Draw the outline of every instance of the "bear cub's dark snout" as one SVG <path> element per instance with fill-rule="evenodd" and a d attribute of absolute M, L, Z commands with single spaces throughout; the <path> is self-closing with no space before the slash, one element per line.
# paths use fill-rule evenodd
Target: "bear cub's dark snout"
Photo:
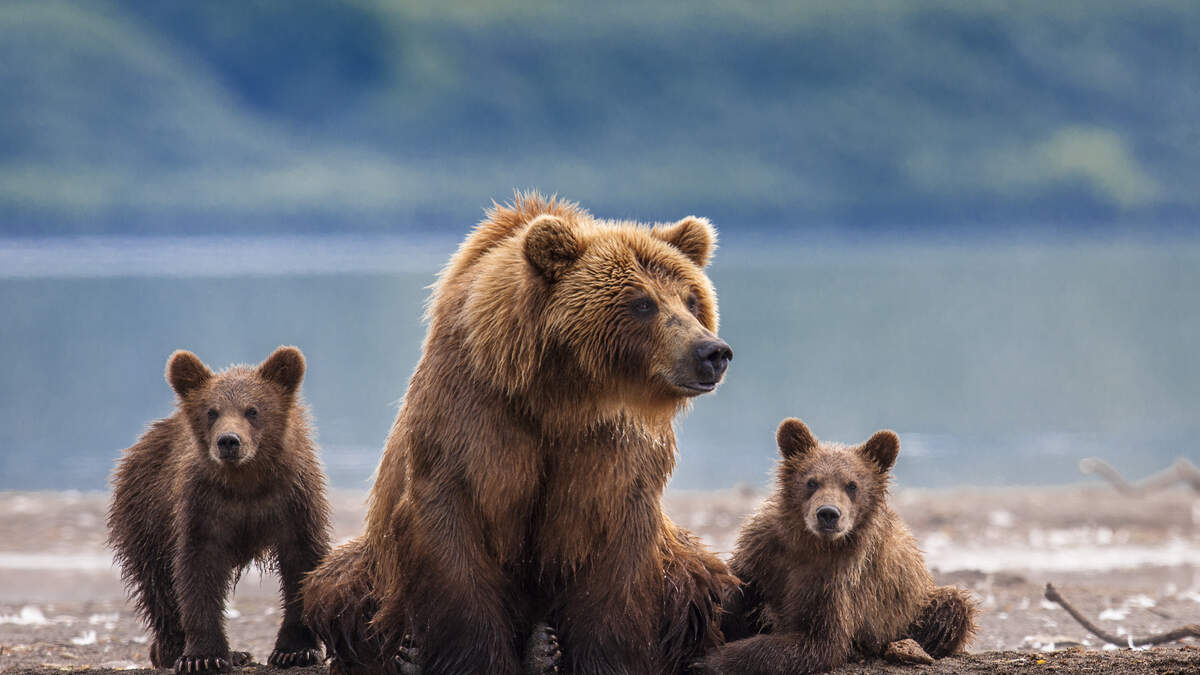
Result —
<path fill-rule="evenodd" d="M 241 457 L 241 438 L 235 433 L 225 433 L 218 437 L 217 442 L 219 456 L 222 461 L 231 461 L 236 462 Z"/>
<path fill-rule="evenodd" d="M 696 366 L 696 372 L 699 382 L 703 384 L 715 384 L 720 380 L 733 357 L 732 349 L 725 341 L 718 339 L 704 340 L 695 348 Z"/>
<path fill-rule="evenodd" d="M 836 506 L 830 505 L 824 505 L 817 509 L 816 514 L 820 528 L 827 531 L 837 530 L 838 522 L 841 516 L 841 512 Z"/>

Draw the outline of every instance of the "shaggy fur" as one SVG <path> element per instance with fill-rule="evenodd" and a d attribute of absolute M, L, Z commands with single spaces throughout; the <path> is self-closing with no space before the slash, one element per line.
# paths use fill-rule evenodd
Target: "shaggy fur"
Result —
<path fill-rule="evenodd" d="M 689 217 L 667 227 L 600 221 L 570 203 L 519 194 L 514 205 L 495 207 L 460 248 L 438 279 L 429 306 L 429 329 L 420 360 L 386 445 L 371 494 L 365 535 L 311 575 L 304 590 L 309 621 L 323 637 L 342 636 L 332 643 L 339 667 L 380 668 L 374 653 L 394 654 L 406 633 L 414 636 L 426 674 L 517 673 L 534 626 L 543 619 L 556 629 L 568 673 L 674 673 L 720 640 L 717 600 L 734 581 L 724 564 L 666 518 L 659 502 L 675 460 L 674 418 L 691 396 L 714 389 L 732 352 L 716 338 L 717 310 L 712 284 L 702 270 L 714 249 L 715 234 L 707 221 Z"/>
<path fill-rule="evenodd" d="M 783 459 L 777 471 L 777 490 L 743 528 L 730 566 L 746 586 L 731 597 L 725 622 L 726 636 L 732 641 L 711 655 L 700 668 L 701 672 L 739 674 L 796 674 L 826 671 L 844 663 L 853 655 L 878 658 L 892 641 L 912 637 L 935 659 L 958 651 L 973 637 L 975 607 L 968 593 L 953 587 L 935 587 L 914 539 L 886 502 L 890 471 L 899 450 L 899 439 L 890 431 L 880 431 L 862 446 L 850 447 L 817 442 L 802 422 L 793 418 L 783 421 L 776 436 Z"/>
<path fill-rule="evenodd" d="M 113 477 L 114 493 L 108 516 L 109 541 L 136 604 L 154 637 L 149 653 L 154 666 L 192 672 L 223 670 L 249 661 L 249 654 L 230 651 L 223 627 L 223 604 L 238 571 L 256 559 L 276 566 L 282 579 L 283 621 L 269 663 L 282 667 L 313 664 L 321 658 L 315 635 L 301 622 L 301 580 L 328 552 L 328 508 L 325 497 L 325 479 L 309 434 L 306 410 L 297 395 L 305 366 L 302 354 L 295 347 L 281 347 L 258 367 L 236 366 L 215 375 L 192 352 L 176 351 L 167 364 L 167 379 L 178 395 L 178 409 L 172 416 L 156 422 L 120 459 Z"/>

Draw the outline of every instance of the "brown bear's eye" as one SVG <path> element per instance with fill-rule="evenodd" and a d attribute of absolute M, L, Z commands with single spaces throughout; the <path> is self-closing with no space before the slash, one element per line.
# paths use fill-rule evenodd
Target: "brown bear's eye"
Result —
<path fill-rule="evenodd" d="M 815 491 L 819 486 L 818 480 L 813 479 L 808 479 L 806 486 L 809 491 Z"/>
<path fill-rule="evenodd" d="M 657 307 L 652 299 L 644 297 L 637 299 L 630 303 L 630 311 L 636 316 L 640 318 L 648 318 L 654 315 L 657 311 Z"/>
<path fill-rule="evenodd" d="M 855 495 L 858 487 L 856 482 L 852 481 L 847 484 L 846 489 L 848 494 L 852 499 Z"/>
<path fill-rule="evenodd" d="M 687 300 L 687 308 L 690 313 L 696 314 L 698 307 L 698 301 L 695 295 L 690 295 Z"/>
<path fill-rule="evenodd" d="M 214 408 L 208 410 L 207 415 L 208 419 L 210 422 L 214 421 L 218 418 L 219 414 L 217 410 Z"/>
<path fill-rule="evenodd" d="M 245 410 L 245 416 L 247 419 L 252 421 L 256 419 L 258 415 L 258 411 L 255 407 L 251 407 Z"/>

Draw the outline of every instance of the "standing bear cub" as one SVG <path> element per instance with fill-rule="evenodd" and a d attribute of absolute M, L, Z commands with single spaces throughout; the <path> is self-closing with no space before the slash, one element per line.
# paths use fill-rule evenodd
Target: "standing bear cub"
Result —
<path fill-rule="evenodd" d="M 958 651 L 973 637 L 975 607 L 967 592 L 954 587 L 935 587 L 912 535 L 886 503 L 889 473 L 899 451 L 899 438 L 891 431 L 879 431 L 860 447 L 818 442 L 799 419 L 789 418 L 780 425 L 776 439 L 783 459 L 778 469 L 776 491 L 742 529 L 730 566 L 745 584 L 726 606 L 725 633 L 730 642 L 705 659 L 700 672 L 751 674 L 796 674 L 826 671 L 846 662 L 852 655 L 878 658 L 893 641 L 914 638 L 928 654 L 938 658 Z"/>
<path fill-rule="evenodd" d="M 223 625 L 223 607 L 237 572 L 254 560 L 275 564 L 282 578 L 284 617 L 269 663 L 279 667 L 312 665 L 321 658 L 315 635 L 301 622 L 301 580 L 328 553 L 328 508 L 324 493 L 326 483 L 309 432 L 306 409 L 297 397 L 306 364 L 299 349 L 281 346 L 258 367 L 236 366 L 215 374 L 191 352 L 177 350 L 169 359 L 165 377 L 178 395 L 178 409 L 172 416 L 155 422 L 120 460 L 113 478 L 114 494 L 108 517 L 111 545 L 125 581 L 153 635 L 150 656 L 154 667 L 174 667 L 177 672 L 223 671 L 251 660 L 246 652 L 230 652 Z"/>

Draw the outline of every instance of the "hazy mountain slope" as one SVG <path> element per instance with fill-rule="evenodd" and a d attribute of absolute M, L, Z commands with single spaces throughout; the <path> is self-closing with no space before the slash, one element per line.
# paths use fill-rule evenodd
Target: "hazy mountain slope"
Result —
<path fill-rule="evenodd" d="M 931 229 L 1000 223 L 1120 227 L 1194 223 L 1200 203 L 1200 6 L 1190 2 L 945 3 L 927 2 L 694 3 L 649 7 L 588 3 L 252 2 L 232 4 L 115 1 L 82 3 L 9 3 L 0 7 L 0 86 L 8 93 L 0 117 L 0 227 L 9 232 L 399 229 L 445 226 L 459 231 L 491 197 L 504 198 L 515 186 L 557 191 L 610 214 L 662 219 L 700 211 L 736 226 L 831 225 Z"/>

